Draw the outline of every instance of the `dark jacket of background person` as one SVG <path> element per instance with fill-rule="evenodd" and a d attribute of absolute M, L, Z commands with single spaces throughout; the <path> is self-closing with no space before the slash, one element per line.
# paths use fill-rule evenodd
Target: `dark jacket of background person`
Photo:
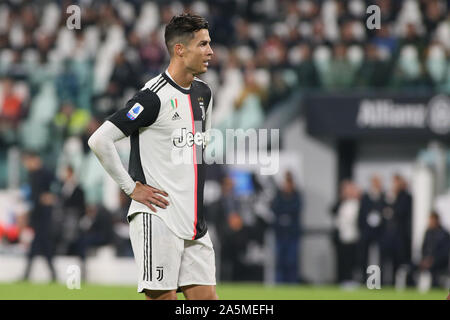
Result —
<path fill-rule="evenodd" d="M 81 235 L 80 240 L 81 244 L 80 249 L 80 255 L 82 259 L 86 259 L 87 251 L 88 249 L 110 244 L 113 242 L 113 233 L 112 214 L 104 207 L 100 205 L 89 205 L 87 208 L 86 213 L 80 221 L 81 231 Z"/>
<path fill-rule="evenodd" d="M 394 212 L 393 221 L 395 223 L 395 227 L 400 236 L 406 241 L 411 241 L 412 223 L 412 197 L 410 193 L 406 190 L 401 190 L 398 194 L 394 203 L 392 207 Z M 407 244 L 409 249 L 411 244 Z"/>
<path fill-rule="evenodd" d="M 302 206 L 302 200 L 300 194 L 295 188 L 291 173 L 287 173 L 282 188 L 278 190 L 272 203 L 271 208 L 275 216 L 275 220 L 273 226 L 275 232 L 276 244 L 276 278 L 277 282 L 289 282 L 294 283 L 299 281 L 299 273 L 298 266 L 299 264 L 298 253 L 300 233 L 300 214 Z"/>
<path fill-rule="evenodd" d="M 59 195 L 59 202 L 57 211 L 59 216 L 59 223 L 60 227 L 59 234 L 59 240 L 60 244 L 59 249 L 59 254 L 66 254 L 70 255 L 77 254 L 75 246 L 80 236 L 80 221 L 86 210 L 84 191 L 75 180 L 74 173 L 72 168 L 66 168 L 65 176 L 61 188 Z"/>
<path fill-rule="evenodd" d="M 383 267 L 387 267 L 387 263 L 392 265 L 392 272 L 387 273 L 387 268 L 383 273 L 388 276 L 385 280 L 392 283 L 398 269 L 401 265 L 409 265 L 411 262 L 411 245 L 412 223 L 412 196 L 407 190 L 405 180 L 400 176 L 396 175 L 393 179 L 394 193 L 394 200 L 383 213 L 386 226 L 382 238 L 382 263 Z"/>
<path fill-rule="evenodd" d="M 24 276 L 24 280 L 28 280 L 31 270 L 32 260 L 35 255 L 41 254 L 46 257 L 52 276 L 52 280 L 56 280 L 56 275 L 52 260 L 54 248 L 53 247 L 52 212 L 52 207 L 54 199 L 51 193 L 51 187 L 54 180 L 53 174 L 45 168 L 39 155 L 33 153 L 29 153 L 24 156 L 24 164 L 28 171 L 28 175 L 30 190 L 30 199 L 31 206 L 29 218 L 29 226 L 34 230 L 34 237 L 29 250 L 26 268 Z"/>
<path fill-rule="evenodd" d="M 382 213 L 387 204 L 385 200 L 385 194 L 382 192 L 377 195 L 372 194 L 370 193 L 364 193 L 361 199 L 360 205 L 360 209 L 358 219 L 358 226 L 359 224 L 361 238 L 373 241 L 379 241 L 381 234 L 382 236 L 383 226 Z"/>
<path fill-rule="evenodd" d="M 244 261 L 249 235 L 247 228 L 243 225 L 243 220 L 239 213 L 239 200 L 236 196 L 233 189 L 234 184 L 230 176 L 225 176 L 222 180 L 222 196 L 215 202 L 209 206 L 209 212 L 214 213 L 210 216 L 214 221 L 218 235 L 220 246 L 220 273 L 219 277 L 221 281 L 236 281 L 248 279 L 247 269 Z"/>
<path fill-rule="evenodd" d="M 87 278 L 86 260 L 90 249 L 97 248 L 101 246 L 112 244 L 114 235 L 113 232 L 112 214 L 107 209 L 100 205 L 91 205 L 93 204 L 87 206 L 86 211 L 79 223 L 80 227 L 80 233 L 74 246 L 76 255 L 80 256 L 81 262 L 81 275 L 84 280 Z"/>
<path fill-rule="evenodd" d="M 302 207 L 302 199 L 299 192 L 296 190 L 289 194 L 286 193 L 281 190 L 278 190 L 276 196 L 273 201 L 271 207 L 275 215 L 275 220 L 273 225 L 275 233 L 277 238 L 293 238 L 298 239 L 301 231 L 300 226 L 300 215 Z"/>
<path fill-rule="evenodd" d="M 412 222 L 412 197 L 410 193 L 405 190 L 401 190 L 398 194 L 392 206 L 393 214 L 392 220 L 388 222 L 387 228 L 393 233 L 399 242 L 400 247 L 398 251 L 400 263 L 409 263 L 411 258 L 411 244 Z"/>
<path fill-rule="evenodd" d="M 371 180 L 371 189 L 364 193 L 361 199 L 358 220 L 358 224 L 360 232 L 360 262 L 363 279 L 367 276 L 367 268 L 369 264 L 369 251 L 372 246 L 376 246 L 379 251 L 380 242 L 383 232 L 384 225 L 383 221 L 382 214 L 387 205 L 385 195 L 382 189 L 381 182 L 378 176 L 374 176 Z"/>
<path fill-rule="evenodd" d="M 426 231 L 422 248 L 422 260 L 420 266 L 422 270 L 426 269 L 430 271 L 435 279 L 438 272 L 449 272 L 450 246 L 450 234 L 440 225 L 439 216 L 434 212 L 430 217 L 430 222 L 427 231 Z"/>
<path fill-rule="evenodd" d="M 50 192 L 51 186 L 54 180 L 53 174 L 45 168 L 43 166 L 42 168 L 29 172 L 29 181 L 31 194 L 30 197 L 32 207 L 30 212 L 29 223 L 30 227 L 32 227 L 35 233 L 46 232 L 50 232 L 52 219 L 52 206 L 44 202 L 43 197 Z"/>
<path fill-rule="evenodd" d="M 120 191 L 119 206 L 116 210 L 112 212 L 112 218 L 114 233 L 114 242 L 117 256 L 126 256 L 133 257 L 132 247 L 129 235 L 129 226 L 127 217 L 128 211 L 129 206 L 132 199 L 123 192 Z"/>

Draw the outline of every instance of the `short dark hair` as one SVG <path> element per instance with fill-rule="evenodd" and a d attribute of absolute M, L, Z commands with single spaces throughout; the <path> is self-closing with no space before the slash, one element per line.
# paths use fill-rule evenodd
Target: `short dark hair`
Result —
<path fill-rule="evenodd" d="M 172 53 L 172 49 L 175 44 L 179 42 L 187 44 L 187 42 L 194 37 L 194 32 L 198 31 L 202 29 L 208 29 L 209 25 L 206 19 L 200 16 L 188 13 L 184 13 L 173 17 L 167 25 L 165 29 L 165 42 L 170 55 Z"/>

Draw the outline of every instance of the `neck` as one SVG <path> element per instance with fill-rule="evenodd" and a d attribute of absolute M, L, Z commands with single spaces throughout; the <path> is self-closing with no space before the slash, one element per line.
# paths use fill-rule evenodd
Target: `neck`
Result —
<path fill-rule="evenodd" d="M 169 65 L 168 68 L 168 72 L 174 81 L 180 86 L 185 88 L 190 87 L 191 84 L 194 80 L 194 76 L 193 74 L 188 72 L 181 64 L 176 62 L 172 60 Z"/>

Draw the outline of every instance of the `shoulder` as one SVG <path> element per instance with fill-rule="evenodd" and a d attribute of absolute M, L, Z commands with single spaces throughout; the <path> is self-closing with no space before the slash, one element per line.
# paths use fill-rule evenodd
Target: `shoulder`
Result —
<path fill-rule="evenodd" d="M 126 103 L 125 107 L 116 112 L 107 119 L 119 128 L 127 137 L 140 128 L 149 126 L 157 120 L 161 106 L 161 101 L 159 97 L 155 92 L 144 86 L 140 91 L 136 92 L 134 96 Z"/>
<path fill-rule="evenodd" d="M 146 82 L 144 86 L 137 92 L 135 94 L 129 102 L 132 102 L 133 104 L 137 103 L 141 104 L 144 108 L 147 106 L 160 106 L 161 101 L 155 89 L 162 83 L 164 79 L 160 73 L 159 75 L 153 78 Z"/>
<path fill-rule="evenodd" d="M 150 106 L 154 107 L 155 106 L 160 106 L 161 102 L 159 96 L 153 91 L 148 88 L 144 87 L 134 95 L 132 99 L 130 100 L 133 104 L 137 103 L 141 104 L 144 108 Z"/>
<path fill-rule="evenodd" d="M 159 82 L 160 82 L 164 79 L 163 78 L 162 74 L 158 74 L 158 75 L 147 81 L 142 89 L 150 88 Z"/>
<path fill-rule="evenodd" d="M 164 74 L 159 74 L 159 75 L 153 78 L 146 83 L 142 89 L 143 90 L 148 90 L 156 94 L 168 83 L 166 78 L 162 75 Z"/>

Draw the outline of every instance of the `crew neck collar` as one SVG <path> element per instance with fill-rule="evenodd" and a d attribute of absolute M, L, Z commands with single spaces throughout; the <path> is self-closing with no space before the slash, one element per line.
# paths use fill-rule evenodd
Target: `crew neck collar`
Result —
<path fill-rule="evenodd" d="M 183 93 L 188 94 L 190 93 L 192 87 L 192 83 L 191 86 L 188 88 L 182 87 L 176 83 L 170 75 L 167 69 L 166 69 L 162 75 L 170 84 Z"/>

